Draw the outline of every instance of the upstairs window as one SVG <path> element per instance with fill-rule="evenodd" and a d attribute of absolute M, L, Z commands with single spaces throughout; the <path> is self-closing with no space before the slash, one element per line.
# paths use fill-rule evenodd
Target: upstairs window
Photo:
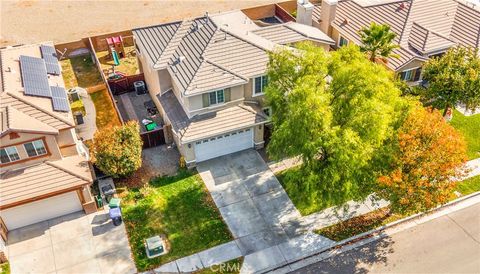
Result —
<path fill-rule="evenodd" d="M 421 68 L 417 68 L 415 69 L 406 70 L 402 72 L 401 71 L 400 77 L 402 80 L 412 82 L 410 81 L 414 81 L 415 82 L 420 80 L 421 72 Z"/>
<path fill-rule="evenodd" d="M 20 160 L 20 158 L 17 150 L 15 146 L 10 146 L 12 147 L 8 147 L 2 148 L 0 150 L 0 154 L 1 162 L 2 164 L 7 163 L 8 163 Z"/>
<path fill-rule="evenodd" d="M 265 90 L 266 85 L 267 87 L 268 81 L 268 77 L 266 76 L 262 76 L 254 78 L 253 95 L 255 96 L 264 94 Z"/>
<path fill-rule="evenodd" d="M 341 47 L 347 45 L 348 45 L 348 40 L 341 36 L 340 35 L 339 42 L 339 47 Z"/>
<path fill-rule="evenodd" d="M 25 149 L 29 157 L 33 157 L 43 155 L 47 153 L 45 146 L 42 140 L 37 140 L 32 142 L 24 144 Z"/>
<path fill-rule="evenodd" d="M 219 90 L 212 92 L 209 93 L 209 104 L 211 105 L 220 104 L 225 102 L 224 90 L 222 89 L 223 90 Z"/>

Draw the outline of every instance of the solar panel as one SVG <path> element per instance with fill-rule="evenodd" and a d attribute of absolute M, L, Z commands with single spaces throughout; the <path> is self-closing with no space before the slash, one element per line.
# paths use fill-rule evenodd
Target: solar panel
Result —
<path fill-rule="evenodd" d="M 70 110 L 69 104 L 65 90 L 63 87 L 55 86 L 51 86 L 52 100 L 53 110 L 58 111 L 69 112 Z"/>
<path fill-rule="evenodd" d="M 67 97 L 65 89 L 62 87 L 56 86 L 52 86 L 50 87 L 52 94 L 52 98 L 54 97 L 67 99 Z"/>
<path fill-rule="evenodd" d="M 43 59 L 29 56 L 23 56 L 22 54 L 19 58 L 21 70 L 22 81 L 25 95 L 45 97 L 51 97 L 51 93 L 50 88 L 48 81 L 47 73 L 45 63 Z"/>
<path fill-rule="evenodd" d="M 49 74 L 58 75 L 60 74 L 60 69 L 55 49 L 54 47 L 46 45 L 41 45 L 40 47 L 43 59 L 45 60 L 47 71 Z"/>

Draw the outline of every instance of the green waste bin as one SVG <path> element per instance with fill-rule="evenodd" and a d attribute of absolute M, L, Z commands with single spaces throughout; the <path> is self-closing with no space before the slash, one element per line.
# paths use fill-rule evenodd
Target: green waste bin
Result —
<path fill-rule="evenodd" d="M 97 208 L 102 208 L 103 206 L 103 201 L 101 196 L 99 195 L 95 196 L 95 197 L 97 205 Z"/>
<path fill-rule="evenodd" d="M 112 208 L 119 208 L 120 206 L 120 200 L 122 199 L 118 198 L 111 198 L 109 202 L 109 207 Z"/>
<path fill-rule="evenodd" d="M 157 126 L 158 125 L 154 122 L 151 122 L 153 123 L 148 124 L 145 126 L 147 131 L 151 131 L 155 129 Z"/>

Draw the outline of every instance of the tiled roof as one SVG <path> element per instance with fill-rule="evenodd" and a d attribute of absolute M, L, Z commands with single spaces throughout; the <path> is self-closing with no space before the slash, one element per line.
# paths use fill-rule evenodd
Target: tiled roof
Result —
<path fill-rule="evenodd" d="M 158 97 L 161 104 L 165 111 L 174 131 L 179 137 L 182 143 L 187 143 L 202 139 L 255 125 L 261 123 L 265 123 L 267 119 L 261 110 L 257 109 L 253 106 L 247 105 L 237 105 L 193 117 L 189 119 L 180 104 L 171 90 Z"/>
<path fill-rule="evenodd" d="M 1 130 L 0 137 L 11 131 L 30 132 L 49 134 L 58 134 L 58 130 L 40 121 L 35 119 L 28 115 L 18 110 L 11 106 L 7 106 L 0 109 L 1 116 Z"/>
<path fill-rule="evenodd" d="M 16 96 L 8 92 L 2 92 L 0 95 L 0 107 L 3 108 L 10 106 L 23 113 L 29 116 L 45 125 L 49 125 L 44 129 L 49 131 L 51 127 L 59 130 L 67 128 L 74 126 L 74 124 L 62 117 L 46 110 L 40 108 L 23 99 Z"/>
<path fill-rule="evenodd" d="M 407 48 L 403 47 L 398 48 L 393 51 L 394 54 L 398 55 L 399 58 L 392 57 L 388 58 L 387 66 L 393 70 L 395 70 L 395 71 L 399 69 L 413 60 L 418 60 L 425 61 L 429 59 L 416 53 L 414 49 L 413 49 L 409 46 L 405 47 Z"/>
<path fill-rule="evenodd" d="M 261 28 L 252 32 L 273 42 L 276 43 L 285 45 L 288 44 L 306 40 L 317 41 L 333 45 L 334 41 L 329 37 L 318 29 L 313 27 L 300 24 L 293 22 L 288 23 L 275 25 Z"/>
<path fill-rule="evenodd" d="M 457 43 L 462 45 L 466 45 L 478 47 L 480 39 L 480 11 L 465 4 L 459 0 L 443 0 L 439 1 L 425 0 L 376 1 L 368 0 L 340 0 L 336 12 L 335 19 L 332 24 L 342 35 L 358 44 L 361 43 L 358 31 L 372 22 L 380 24 L 387 24 L 391 26 L 391 30 L 397 34 L 395 41 L 403 48 L 396 50 L 399 55 L 406 54 L 398 60 L 391 60 L 391 67 L 402 67 L 402 61 L 411 60 L 413 56 L 421 57 L 453 46 Z"/>
<path fill-rule="evenodd" d="M 72 189 L 84 185 L 90 184 L 92 180 L 88 162 L 79 156 L 73 156 L 56 161 L 49 161 L 36 165 L 14 170 L 8 171 L 0 175 L 0 207 L 49 194 L 49 193 Z"/>

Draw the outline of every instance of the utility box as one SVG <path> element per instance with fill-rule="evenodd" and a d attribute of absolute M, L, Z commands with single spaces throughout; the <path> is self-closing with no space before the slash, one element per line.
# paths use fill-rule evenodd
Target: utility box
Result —
<path fill-rule="evenodd" d="M 148 258 L 154 258 L 164 254 L 166 254 L 166 250 L 164 241 L 163 240 L 160 236 L 153 236 L 155 237 L 148 238 L 145 243 L 146 253 Z"/>

